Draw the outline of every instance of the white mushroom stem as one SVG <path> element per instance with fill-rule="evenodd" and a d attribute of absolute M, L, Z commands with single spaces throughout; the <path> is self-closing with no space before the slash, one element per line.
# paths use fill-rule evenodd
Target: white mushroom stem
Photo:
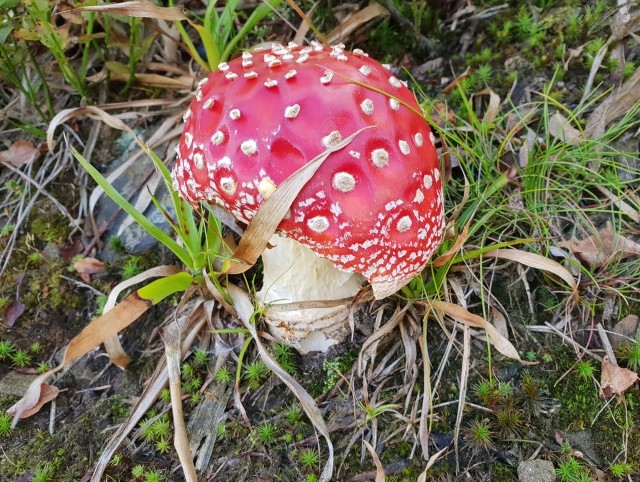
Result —
<path fill-rule="evenodd" d="M 336 307 L 324 308 L 307 308 L 287 310 L 277 308 L 277 304 L 290 303 L 304 303 L 314 301 L 339 300 L 355 296 L 364 283 L 364 278 L 358 274 L 348 273 L 338 270 L 331 261 L 316 255 L 312 251 L 295 240 L 274 235 L 269 242 L 274 246 L 263 253 L 263 287 L 257 294 L 260 305 L 268 305 L 264 316 L 269 324 L 271 333 L 297 349 L 302 353 L 317 351 L 325 352 L 329 347 L 344 340 L 349 333 L 348 322 L 349 304 L 344 304 Z"/>

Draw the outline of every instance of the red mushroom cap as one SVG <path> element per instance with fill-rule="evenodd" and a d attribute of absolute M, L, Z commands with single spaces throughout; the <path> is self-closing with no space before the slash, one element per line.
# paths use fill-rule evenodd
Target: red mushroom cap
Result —
<path fill-rule="evenodd" d="M 184 117 L 185 125 L 173 171 L 175 188 L 191 203 L 206 202 L 219 204 L 247 224 L 259 207 L 278 185 L 299 168 L 331 146 L 364 127 L 373 126 L 359 134 L 348 146 L 330 155 L 291 206 L 291 214 L 278 227 L 280 234 L 297 240 L 345 271 L 362 273 L 371 283 L 378 298 L 394 293 L 419 273 L 441 242 L 444 223 L 442 189 L 439 164 L 432 133 L 412 92 L 383 66 L 360 51 L 348 52 L 342 46 L 326 47 L 315 44 L 309 47 L 275 45 L 271 50 L 245 52 L 242 57 L 220 65 L 219 69 L 201 82 L 191 105 Z M 375 91 L 354 83 L 350 79 L 371 86 Z"/>

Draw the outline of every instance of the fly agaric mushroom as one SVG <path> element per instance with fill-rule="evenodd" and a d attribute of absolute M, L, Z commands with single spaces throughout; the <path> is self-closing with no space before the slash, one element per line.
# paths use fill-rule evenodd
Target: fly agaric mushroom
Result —
<path fill-rule="evenodd" d="M 216 203 L 244 223 L 249 223 L 259 207 L 281 183 L 302 166 L 353 133 L 365 127 L 346 147 L 330 154 L 290 207 L 290 214 L 282 221 L 263 256 L 264 282 L 258 297 L 262 304 L 342 299 L 356 295 L 363 283 L 363 277 L 370 282 L 377 300 L 393 294 L 420 273 L 441 242 L 444 222 L 440 169 L 432 133 L 412 92 L 386 68 L 360 50 L 346 51 L 343 45 L 327 47 L 314 43 L 307 47 L 274 45 L 272 49 L 244 52 L 242 57 L 219 65 L 218 70 L 200 82 L 189 109 L 184 116 L 185 125 L 173 171 L 174 187 L 189 203 Z M 325 350 L 346 335 L 347 307 L 339 307 L 266 312 L 273 332 L 303 352 Z"/>

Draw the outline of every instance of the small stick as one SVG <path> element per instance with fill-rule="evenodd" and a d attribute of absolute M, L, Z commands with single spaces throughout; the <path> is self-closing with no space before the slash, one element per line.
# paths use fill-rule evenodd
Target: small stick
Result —
<path fill-rule="evenodd" d="M 608 338 L 608 336 L 604 328 L 600 322 L 596 326 L 599 335 L 605 352 L 611 364 L 615 366 L 618 366 L 617 360 L 612 347 Z"/>

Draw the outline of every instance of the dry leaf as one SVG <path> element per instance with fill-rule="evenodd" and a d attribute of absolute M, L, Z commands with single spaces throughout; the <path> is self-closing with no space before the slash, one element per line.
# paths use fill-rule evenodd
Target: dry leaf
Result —
<path fill-rule="evenodd" d="M 491 305 L 489 315 L 491 322 L 496 328 L 507 340 L 509 336 L 507 320 L 505 316 L 499 309 Z"/>
<path fill-rule="evenodd" d="M 161 7 L 145 0 L 128 1 L 117 3 L 81 7 L 76 10 L 81 11 L 95 11 L 106 12 L 114 14 L 119 14 L 136 17 L 160 19 L 170 21 L 176 21 L 189 20 L 186 16 L 181 8 L 177 7 Z"/>
<path fill-rule="evenodd" d="M 57 7 L 58 14 L 68 22 L 77 25 L 83 25 L 84 21 L 82 16 L 79 12 L 75 10 L 75 6 L 65 0 L 58 2 Z"/>
<path fill-rule="evenodd" d="M 448 450 L 448 447 L 445 447 L 430 457 L 424 470 L 420 475 L 417 480 L 417 482 L 427 482 L 427 476 L 428 472 L 435 463 L 444 453 L 444 452 Z"/>
<path fill-rule="evenodd" d="M 365 446 L 372 457 L 376 468 L 375 482 L 385 482 L 386 478 L 383 466 L 379 457 L 375 450 L 367 440 L 362 440 Z"/>
<path fill-rule="evenodd" d="M 314 158 L 291 175 L 282 183 L 278 187 L 260 207 L 252 219 L 244 233 L 233 256 L 236 259 L 224 264 L 224 272 L 230 274 L 239 274 L 244 272 L 254 265 L 266 248 L 269 240 L 288 211 L 295 198 L 323 163 L 332 153 L 340 150 L 347 146 L 362 132 L 370 127 L 360 129 Z"/>
<path fill-rule="evenodd" d="M 40 153 L 39 149 L 34 146 L 30 141 L 18 140 L 10 146 L 9 150 L 1 151 L 0 154 L 0 161 L 8 164 L 14 167 L 19 168 L 36 160 Z"/>
<path fill-rule="evenodd" d="M 638 379 L 638 374 L 631 370 L 614 365 L 609 361 L 608 357 L 605 356 L 602 363 L 601 370 L 601 382 L 600 397 L 605 398 L 609 398 L 614 395 L 617 395 L 624 398 L 624 392 L 634 384 Z"/>
<path fill-rule="evenodd" d="M 174 444 L 184 475 L 185 482 L 197 482 L 197 476 L 192 454 L 190 450 L 188 436 L 184 420 L 184 415 L 182 405 L 182 399 L 180 369 L 182 357 L 181 342 L 181 328 L 178 323 L 174 321 L 167 326 L 163 331 L 162 338 L 165 345 L 165 355 L 169 380 L 169 386 L 171 398 L 171 404 L 174 426 Z"/>
<path fill-rule="evenodd" d="M 20 414 L 20 419 L 25 419 L 39 412 L 43 405 L 56 398 L 60 390 L 56 387 L 45 383 L 43 383 L 37 392 L 37 396 L 28 399 L 24 398 L 19 401 L 8 409 L 6 413 L 12 416 L 19 412 Z"/>
<path fill-rule="evenodd" d="M 374 2 L 353 15 L 351 15 L 326 36 L 327 42 L 331 45 L 342 42 L 346 43 L 346 39 L 358 28 L 375 19 L 389 16 L 389 11 L 379 3 Z"/>
<path fill-rule="evenodd" d="M 90 283 L 90 275 L 103 271 L 104 271 L 105 266 L 103 262 L 91 257 L 86 257 L 78 260 L 74 263 L 74 268 L 81 276 L 82 280 L 86 283 Z"/>
<path fill-rule="evenodd" d="M 554 274 L 559 277 L 564 281 L 572 288 L 574 298 L 578 300 L 577 284 L 572 274 L 558 262 L 537 254 L 523 251 L 516 249 L 497 249 L 484 254 L 485 257 L 492 257 L 512 260 L 520 263 L 524 265 L 543 270 Z"/>
<path fill-rule="evenodd" d="M 489 103 L 486 111 L 483 117 L 483 123 L 490 123 L 494 121 L 498 114 L 500 106 L 500 98 L 493 90 L 489 89 L 485 89 L 481 91 L 476 93 L 475 95 L 489 95 Z"/>
<path fill-rule="evenodd" d="M 468 237 L 468 233 L 471 222 L 470 220 L 464 227 L 461 233 L 457 237 L 455 241 L 453 246 L 445 253 L 441 255 L 431 263 L 435 267 L 440 267 L 446 264 L 455 256 L 466 241 Z"/>
<path fill-rule="evenodd" d="M 572 126 L 570 121 L 559 112 L 555 112 L 549 119 L 549 133 L 552 137 L 573 145 L 582 143 L 584 139 L 581 131 Z"/>
<path fill-rule="evenodd" d="M 484 329 L 489 337 L 491 343 L 501 354 L 525 364 L 521 359 L 515 347 L 492 325 L 483 318 L 470 312 L 463 307 L 455 304 L 438 300 L 433 300 L 428 303 L 425 303 L 425 307 L 437 310 L 442 314 L 446 315 L 459 322 L 471 327 Z"/>
<path fill-rule="evenodd" d="M 635 73 L 613 92 L 593 111 L 588 120 L 585 131 L 589 137 L 596 139 L 604 135 L 607 125 L 617 118 L 627 113 L 640 99 L 640 69 L 637 69 Z"/>
<path fill-rule="evenodd" d="M 3 315 L 5 321 L 8 327 L 14 326 L 16 320 L 23 314 L 25 309 L 25 305 L 20 302 L 18 298 L 16 300 L 10 303 L 5 307 Z"/>
<path fill-rule="evenodd" d="M 592 236 L 579 240 L 574 237 L 569 240 L 559 243 L 559 246 L 567 248 L 579 259 L 588 266 L 594 268 L 599 268 L 613 260 L 620 260 L 624 258 L 640 256 L 640 244 L 622 236 L 613 233 L 610 222 L 605 227 Z"/>

